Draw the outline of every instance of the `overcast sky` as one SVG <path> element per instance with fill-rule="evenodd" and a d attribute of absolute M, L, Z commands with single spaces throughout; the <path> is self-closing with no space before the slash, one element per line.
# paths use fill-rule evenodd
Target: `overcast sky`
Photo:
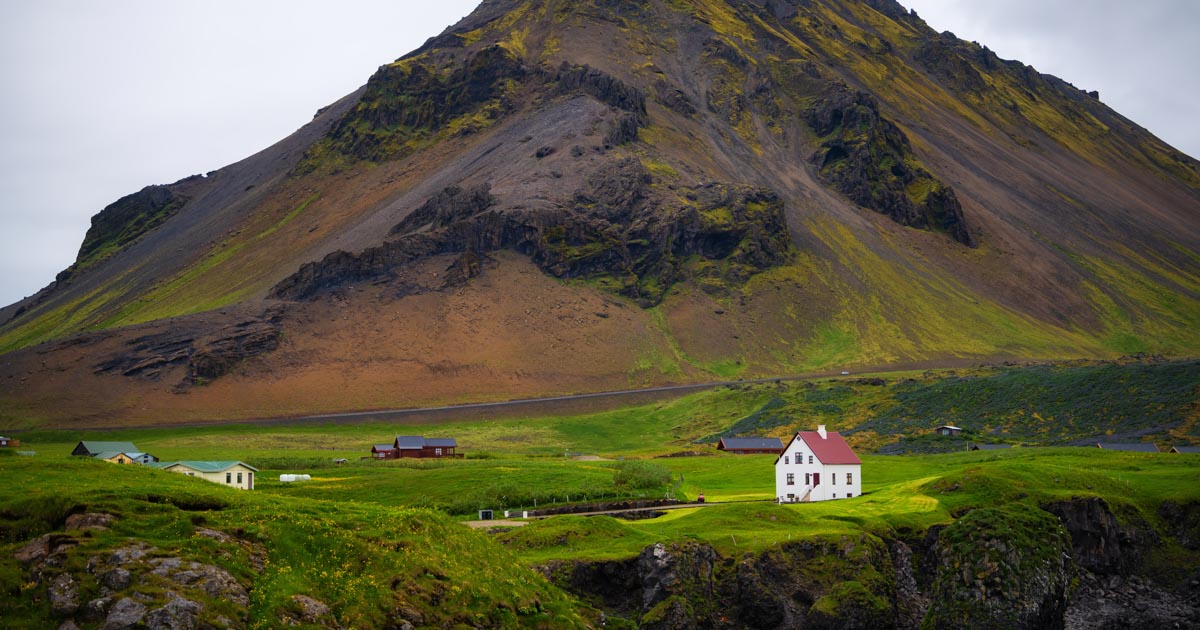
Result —
<path fill-rule="evenodd" d="M 312 118 L 315 111 L 360 86 L 378 66 L 399 57 L 471 11 L 478 1 L 345 0 L 335 3 L 312 0 L 2 0 L 0 8 L 0 204 L 0 305 L 12 303 L 44 286 L 73 261 L 93 214 L 118 198 L 150 184 L 162 184 L 225 166 L 278 141 Z M 933 27 L 987 45 L 1004 58 L 1016 58 L 1101 95 L 1103 101 L 1189 154 L 1200 155 L 1200 71 L 1200 0 L 900 0 L 918 11 Z"/>

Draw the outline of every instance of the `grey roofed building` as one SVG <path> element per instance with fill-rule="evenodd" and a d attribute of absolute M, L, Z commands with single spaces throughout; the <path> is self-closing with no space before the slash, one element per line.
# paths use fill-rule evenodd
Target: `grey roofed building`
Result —
<path fill-rule="evenodd" d="M 1174 446 L 1168 451 L 1172 453 L 1191 454 L 1200 454 L 1200 446 Z"/>
<path fill-rule="evenodd" d="M 394 448 L 402 450 L 419 449 L 423 448 L 425 445 L 425 438 L 421 436 L 397 436 L 393 444 Z"/>
<path fill-rule="evenodd" d="M 969 447 L 971 451 L 978 450 L 984 451 L 991 450 L 995 450 L 1012 449 L 1012 444 L 973 444 Z"/>
<path fill-rule="evenodd" d="M 457 443 L 455 438 L 425 438 L 424 445 L 428 447 L 442 448 L 457 447 Z"/>
<path fill-rule="evenodd" d="M 80 441 L 72 451 L 72 455 L 77 456 L 82 456 L 93 457 L 101 453 L 143 453 L 140 449 L 130 442 L 92 441 Z"/>
<path fill-rule="evenodd" d="M 1141 443 L 1097 443 L 1095 447 L 1107 450 L 1134 452 L 1149 452 L 1156 453 L 1160 452 L 1157 446 L 1152 443 L 1145 442 Z"/>
<path fill-rule="evenodd" d="M 753 438 L 721 438 L 717 446 L 718 450 L 747 453 L 751 452 L 758 453 L 773 453 L 777 454 L 783 451 L 784 446 L 780 438 L 767 438 L 755 437 Z"/>

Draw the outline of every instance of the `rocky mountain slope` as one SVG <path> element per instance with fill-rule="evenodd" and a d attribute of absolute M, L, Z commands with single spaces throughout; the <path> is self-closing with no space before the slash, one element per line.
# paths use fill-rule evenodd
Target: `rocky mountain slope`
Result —
<path fill-rule="evenodd" d="M 332 105 L 284 141 L 235 165 L 122 198 L 95 217 L 76 263 L 41 293 L 0 311 L 0 420 L 8 425 L 241 417 L 491 399 L 787 373 L 844 366 L 940 363 L 998 358 L 1103 357 L 1142 352 L 1194 357 L 1200 335 L 1200 165 L 1102 104 L 1098 96 L 930 27 L 892 0 L 524 0 L 486 0 L 471 16 L 374 74 L 363 88 Z"/>

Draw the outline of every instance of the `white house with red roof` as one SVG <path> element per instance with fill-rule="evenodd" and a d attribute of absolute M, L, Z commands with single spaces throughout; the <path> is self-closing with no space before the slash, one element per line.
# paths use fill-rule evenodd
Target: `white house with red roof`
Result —
<path fill-rule="evenodd" d="M 819 425 L 817 431 L 798 432 L 775 461 L 777 498 L 778 502 L 796 502 L 821 501 L 856 497 L 861 494 L 861 461 L 838 432 L 828 432 L 824 425 Z"/>

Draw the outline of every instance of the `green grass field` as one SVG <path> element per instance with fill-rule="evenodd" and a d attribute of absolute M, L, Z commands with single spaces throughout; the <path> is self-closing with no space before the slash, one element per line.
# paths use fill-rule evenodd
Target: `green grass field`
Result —
<path fill-rule="evenodd" d="M 552 584 L 532 568 L 556 561 L 625 560 L 657 542 L 703 542 L 728 558 L 767 552 L 790 541 L 919 540 L 930 526 L 949 523 L 974 507 L 1036 508 L 1049 502 L 1078 496 L 1101 496 L 1123 522 L 1159 532 L 1164 541 L 1147 558 L 1144 572 L 1177 581 L 1200 562 L 1200 552 L 1181 548 L 1158 512 L 1161 502 L 1200 502 L 1200 457 L 1194 455 L 1126 453 L 1079 447 L 1027 447 L 1001 451 L 893 456 L 863 454 L 863 495 L 849 500 L 797 505 L 774 505 L 774 456 L 729 456 L 700 441 L 737 425 L 781 423 L 771 429 L 777 434 L 824 421 L 834 428 L 851 429 L 866 422 L 860 412 L 882 419 L 899 403 L 908 410 L 947 404 L 966 383 L 981 381 L 993 411 L 1008 405 L 994 392 L 1022 379 L 1004 371 L 940 381 L 904 374 L 882 384 L 846 379 L 723 388 L 653 405 L 581 416 L 487 420 L 433 426 L 349 425 L 195 427 L 80 434 L 49 432 L 21 434 L 22 450 L 37 451 L 37 456 L 0 455 L 0 472 L 8 488 L 0 506 L 0 614 L 10 627 L 41 627 L 50 616 L 46 599 L 13 559 L 13 552 L 32 537 L 61 530 L 68 514 L 99 510 L 119 517 L 113 530 L 86 537 L 68 555 L 70 566 L 83 567 L 89 559 L 138 538 L 161 553 L 214 562 L 255 584 L 249 616 L 260 628 L 273 625 L 297 593 L 325 600 L 344 626 L 381 626 L 396 606 L 419 609 L 428 623 L 452 625 L 572 627 L 593 623 L 598 612 Z M 80 438 L 129 441 L 164 459 L 236 459 L 260 468 L 255 492 L 243 492 L 169 472 L 70 457 L 69 453 Z M 558 516 L 489 535 L 461 525 L 481 508 L 515 510 L 627 498 L 694 498 L 702 492 L 710 504 L 633 522 L 605 516 Z M 453 436 L 470 456 L 454 460 L 361 461 L 373 443 L 389 442 L 397 434 Z M 1187 370 L 1159 371 L 1142 379 L 1144 395 L 1158 400 L 1192 375 Z M 201 526 L 234 533 L 243 544 L 232 552 L 193 532 Z M 257 545 L 268 555 L 265 569 L 253 569 L 248 550 Z M 282 472 L 309 472 L 311 481 L 286 484 L 277 480 Z M 599 461 L 580 461 L 564 456 L 569 452 L 605 456 Z M 83 596 L 97 596 L 99 584 L 83 583 Z M 912 397 L 923 388 L 946 394 L 930 398 Z M 654 457 L 693 450 L 707 456 Z M 1027 409 L 1044 403 L 1026 396 L 1020 404 Z M 1191 430 L 1185 414 L 1172 431 Z M 1012 433 L 1036 434 L 1013 421 Z M 146 597 L 162 597 L 162 590 L 147 586 Z M 214 615 L 229 607 L 212 600 Z M 1082 372 L 1067 372 L 1078 388 Z"/>

